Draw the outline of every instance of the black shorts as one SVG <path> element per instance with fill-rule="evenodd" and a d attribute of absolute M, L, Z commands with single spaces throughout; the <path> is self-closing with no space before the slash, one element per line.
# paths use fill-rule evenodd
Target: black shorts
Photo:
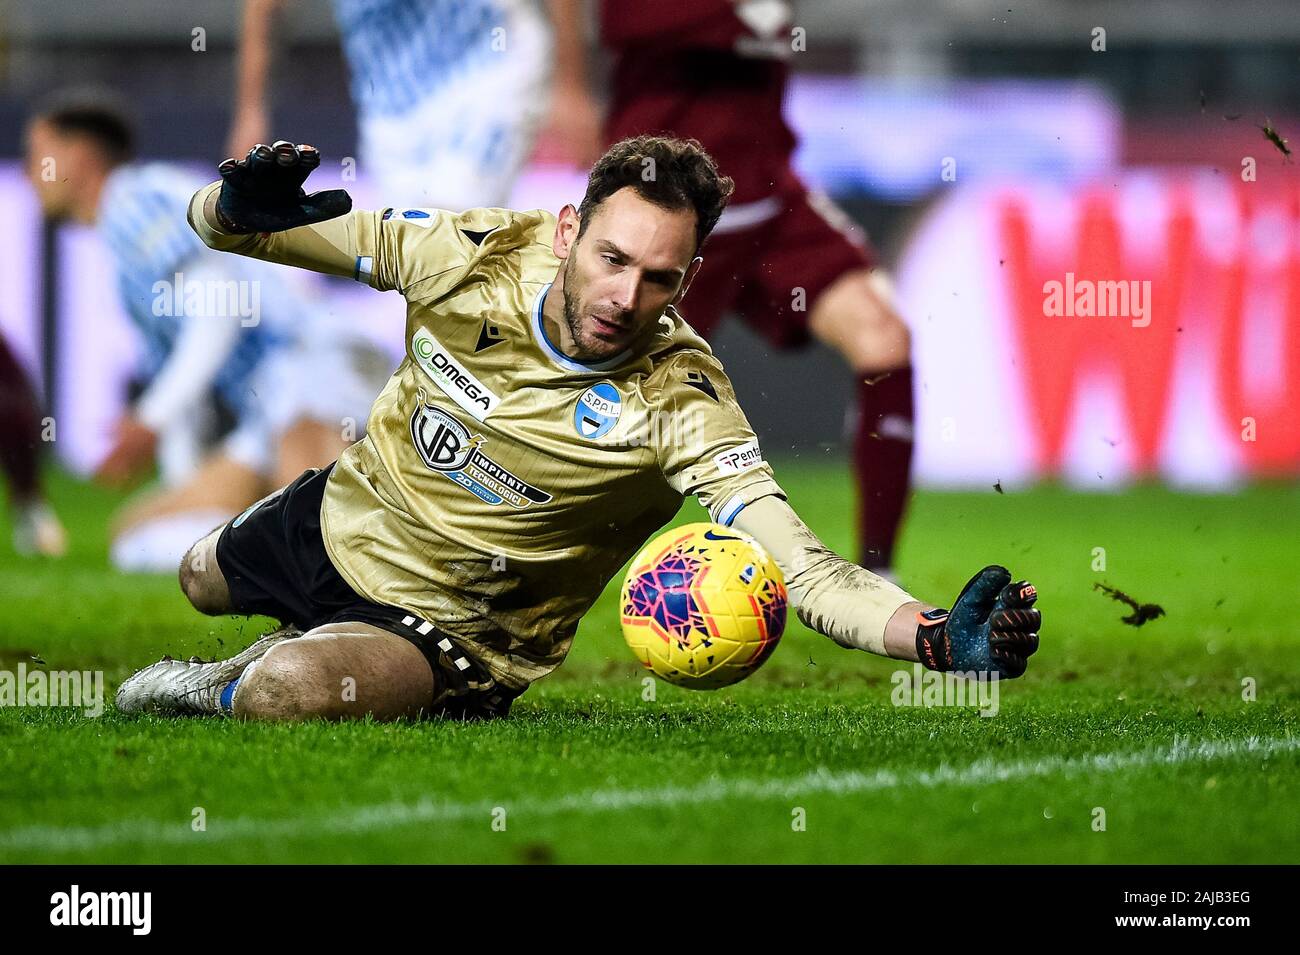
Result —
<path fill-rule="evenodd" d="M 329 623 L 358 622 L 370 624 L 401 636 L 421 650 L 432 669 L 436 683 L 431 715 L 463 719 L 504 717 L 518 692 L 500 686 L 477 660 L 453 637 L 404 609 L 375 603 L 358 594 L 338 573 L 326 551 L 320 528 L 321 502 L 331 467 L 308 471 L 282 489 L 256 503 L 224 527 L 216 543 L 216 560 L 229 588 L 233 613 L 268 616 L 307 630 Z"/>

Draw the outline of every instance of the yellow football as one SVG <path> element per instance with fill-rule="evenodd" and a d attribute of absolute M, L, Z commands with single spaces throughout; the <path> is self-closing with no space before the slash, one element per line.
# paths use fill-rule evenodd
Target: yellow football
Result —
<path fill-rule="evenodd" d="M 642 664 L 667 682 L 692 689 L 714 689 L 734 684 L 754 672 L 773 652 L 785 628 L 788 598 L 781 570 L 759 543 L 750 536 L 718 524 L 698 523 L 670 529 L 650 541 L 633 560 L 624 582 L 621 598 L 621 619 L 624 638 Z"/>

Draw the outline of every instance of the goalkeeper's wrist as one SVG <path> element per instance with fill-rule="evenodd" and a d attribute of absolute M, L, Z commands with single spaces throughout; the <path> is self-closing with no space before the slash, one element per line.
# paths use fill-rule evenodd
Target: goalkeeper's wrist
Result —
<path fill-rule="evenodd" d="M 883 649 L 877 651 L 890 658 L 915 662 L 917 658 L 917 623 L 918 615 L 934 609 L 932 604 L 911 599 L 899 606 L 888 619 L 883 636 Z"/>
<path fill-rule="evenodd" d="M 951 671 L 953 667 L 951 642 L 947 639 L 946 630 L 949 614 L 948 610 L 941 608 L 933 608 L 923 612 L 917 612 L 915 619 L 915 649 L 918 661 L 929 669 L 939 671 Z"/>
<path fill-rule="evenodd" d="M 210 248 L 223 237 L 239 236 L 244 234 L 220 209 L 220 198 L 225 185 L 219 181 L 199 191 L 192 200 L 188 217 L 191 225 Z"/>
<path fill-rule="evenodd" d="M 219 231 L 234 235 L 240 234 L 244 231 L 227 217 L 221 208 L 219 199 L 213 204 L 213 217 L 216 226 Z"/>
<path fill-rule="evenodd" d="M 246 240 L 242 234 L 229 231 L 219 223 L 216 211 L 216 205 L 222 183 L 216 182 L 202 188 L 192 197 L 187 214 L 187 222 L 207 247 L 220 250 L 228 250 Z"/>

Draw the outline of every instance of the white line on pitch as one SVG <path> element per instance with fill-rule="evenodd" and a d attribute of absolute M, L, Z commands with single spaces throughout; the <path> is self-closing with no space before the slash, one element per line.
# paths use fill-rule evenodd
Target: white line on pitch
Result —
<path fill-rule="evenodd" d="M 208 819 L 206 832 L 193 832 L 187 821 L 167 823 L 151 820 L 130 820 L 97 826 L 73 827 L 40 825 L 0 831 L 0 850 L 84 851 L 111 845 L 169 843 L 198 847 L 207 842 L 330 834 L 346 835 L 419 823 L 457 822 L 468 819 L 489 819 L 494 807 L 504 805 L 514 818 L 695 804 L 726 799 L 793 799 L 821 793 L 840 795 L 900 788 L 978 785 L 1060 774 L 1094 774 L 1283 753 L 1300 749 L 1300 737 L 1263 738 L 1251 737 L 1245 739 L 1192 741 L 1176 738 L 1172 745 L 1156 749 L 998 763 L 987 758 L 958 768 L 944 764 L 930 770 L 858 772 L 821 769 L 783 780 L 719 779 L 692 786 L 595 790 L 548 799 L 525 799 L 458 803 L 426 800 L 361 806 L 323 817 Z"/>

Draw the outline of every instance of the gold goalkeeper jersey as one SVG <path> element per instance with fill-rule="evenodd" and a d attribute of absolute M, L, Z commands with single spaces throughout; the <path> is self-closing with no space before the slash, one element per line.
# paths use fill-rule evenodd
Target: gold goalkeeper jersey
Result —
<path fill-rule="evenodd" d="M 399 290 L 407 299 L 406 356 L 372 407 L 365 438 L 343 452 L 329 479 L 320 514 L 325 545 L 338 571 L 358 593 L 375 602 L 405 609 L 458 637 L 504 685 L 518 690 L 560 664 L 580 621 L 611 578 L 650 535 L 674 516 L 686 494 L 696 495 L 715 520 L 728 524 L 745 504 L 767 495 L 782 496 L 722 368 L 707 344 L 670 307 L 647 346 L 599 363 L 583 364 L 560 353 L 544 331 L 541 308 L 560 263 L 550 248 L 556 221 L 550 213 L 477 209 L 458 214 L 422 208 L 353 213 L 326 223 L 273 234 L 228 237 L 213 229 L 209 200 L 216 185 L 196 195 L 190 218 L 210 246 L 353 277 L 379 290 Z"/>

